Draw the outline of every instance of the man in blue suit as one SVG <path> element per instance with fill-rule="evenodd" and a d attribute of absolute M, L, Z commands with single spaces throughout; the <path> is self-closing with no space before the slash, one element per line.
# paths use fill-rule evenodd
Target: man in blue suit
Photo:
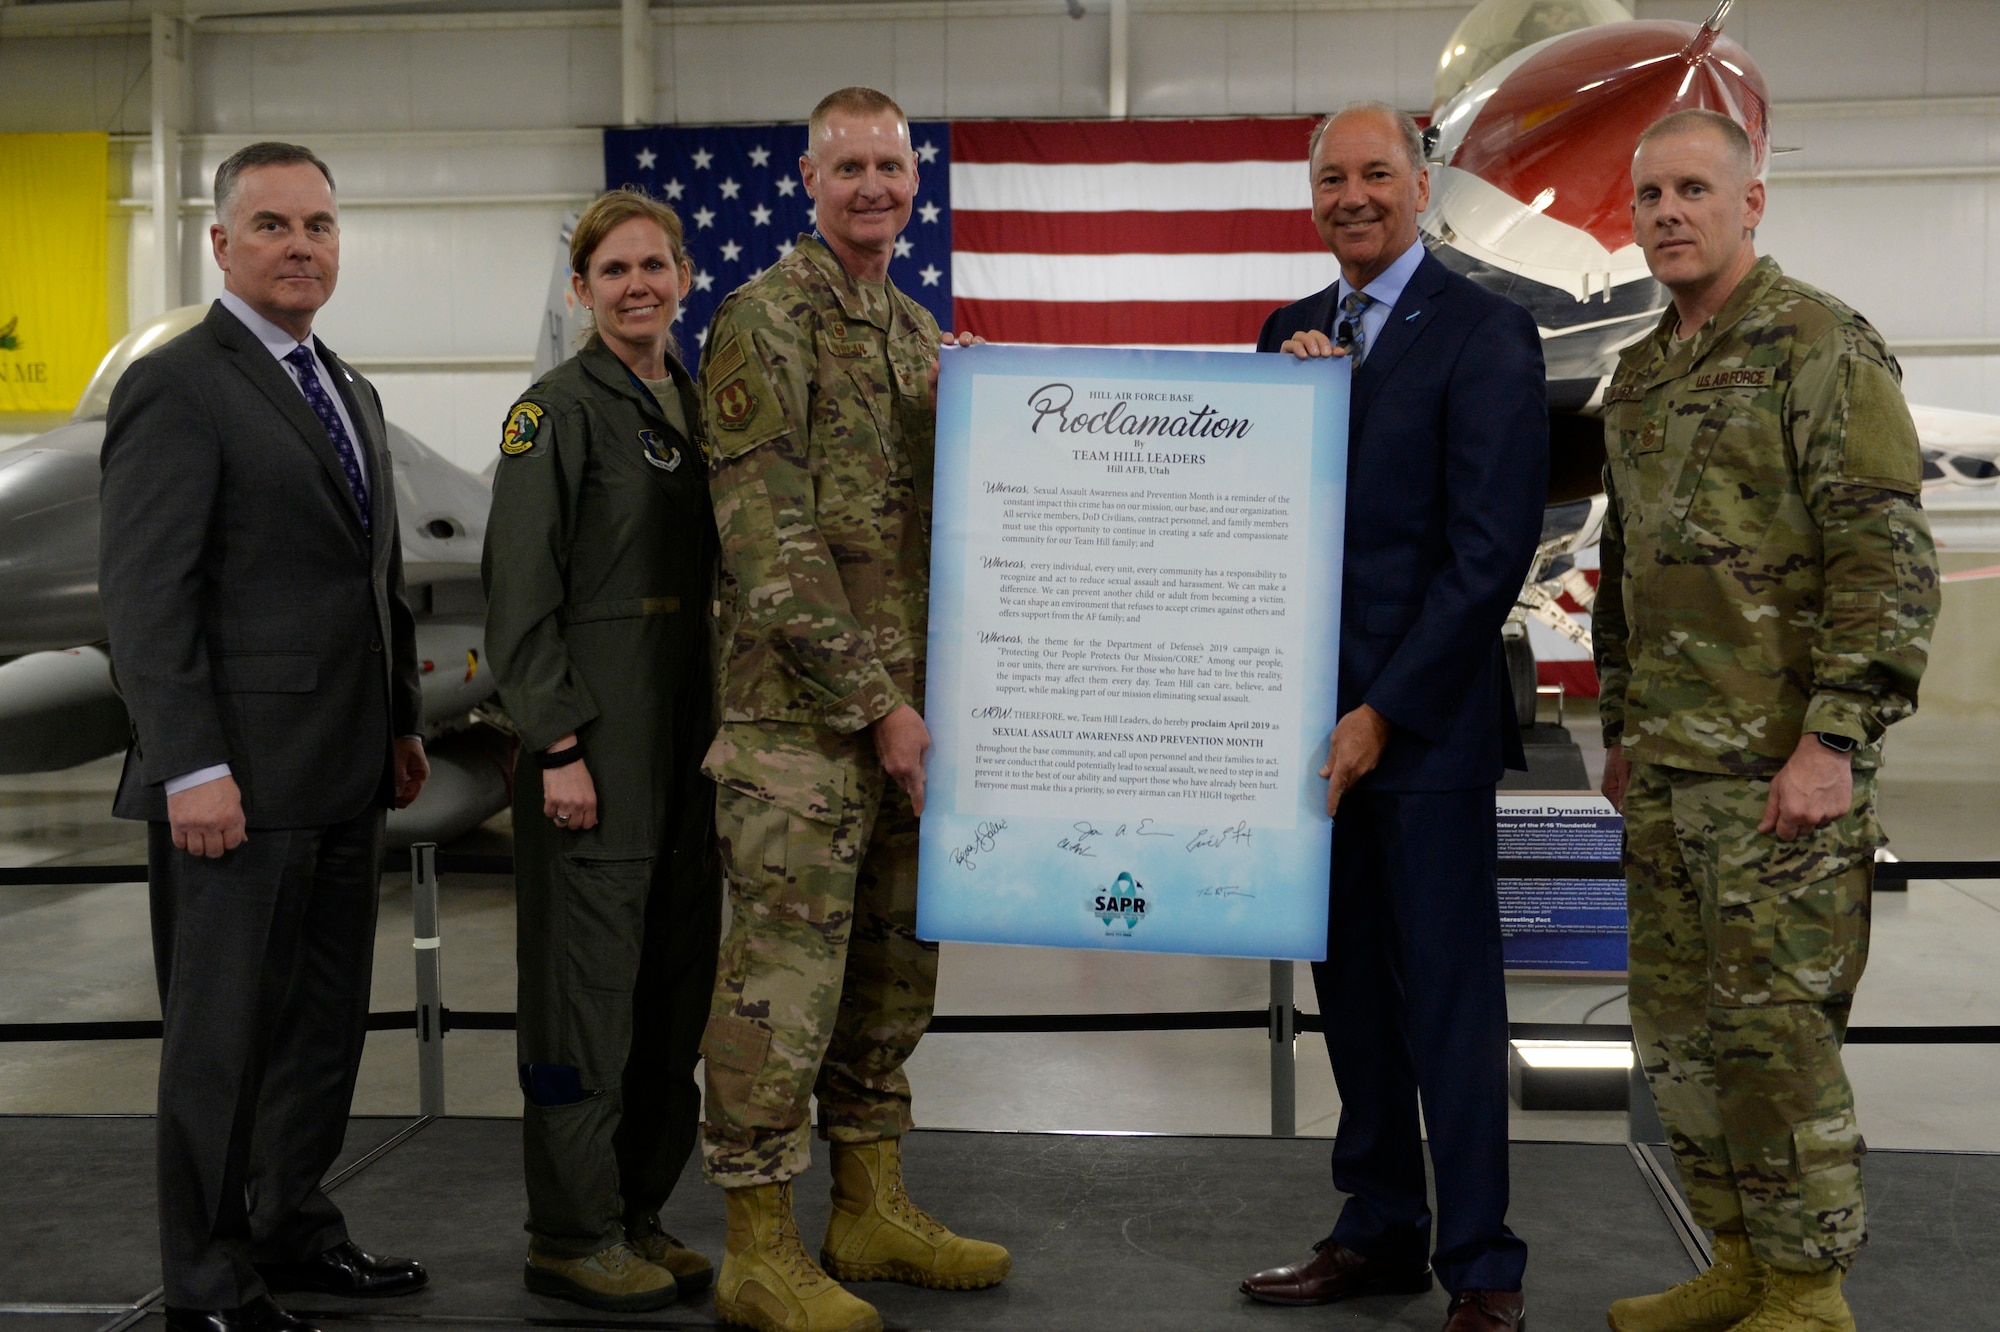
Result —
<path fill-rule="evenodd" d="M 1499 634 L 1539 540 L 1547 471 L 1545 375 L 1537 329 L 1525 310 L 1448 270 L 1419 243 L 1417 221 L 1430 196 L 1418 130 L 1409 117 L 1383 104 L 1354 103 L 1316 129 L 1311 154 L 1314 223 L 1342 267 L 1338 283 L 1271 315 L 1258 350 L 1349 358 L 1353 365 L 1337 722 L 1323 775 L 1334 822 L 1328 960 L 1313 969 L 1341 1104 L 1332 1180 L 1348 1198 L 1333 1230 L 1306 1262 L 1257 1273 L 1241 1285 L 1254 1300 L 1317 1305 L 1360 1295 L 1426 1292 L 1435 1273 L 1452 1297 L 1446 1332 L 1511 1332 L 1521 1326 L 1525 1246 L 1508 1229 L 1506 1010 L 1496 886 L 1495 786 L 1505 766 L 1524 766 Z M 1422 1126 L 1426 1125 L 1438 1192 L 1435 1253 L 1423 1162 Z"/>

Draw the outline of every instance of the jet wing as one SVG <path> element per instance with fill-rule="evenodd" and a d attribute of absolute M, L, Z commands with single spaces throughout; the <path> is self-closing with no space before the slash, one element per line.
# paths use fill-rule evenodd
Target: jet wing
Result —
<path fill-rule="evenodd" d="M 2000 416 L 1912 404 L 1910 408 L 1922 449 L 1924 468 L 1923 504 L 1939 548 L 1949 552 L 2000 552 Z"/>

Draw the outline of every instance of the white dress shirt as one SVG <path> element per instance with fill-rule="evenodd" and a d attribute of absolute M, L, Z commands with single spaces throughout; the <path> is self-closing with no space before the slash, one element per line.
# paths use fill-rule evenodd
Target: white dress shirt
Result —
<path fill-rule="evenodd" d="M 234 292 L 225 290 L 219 299 L 225 308 L 247 327 L 274 357 L 304 397 L 304 391 L 297 368 L 286 359 L 302 342 L 260 314 Z M 355 426 L 332 372 L 314 344 L 312 366 L 349 436 L 364 485 L 368 484 L 368 459 L 363 439 Z M 169 779 L 164 784 L 165 793 L 170 796 L 231 774 L 231 767 L 225 763 L 210 766 Z"/>

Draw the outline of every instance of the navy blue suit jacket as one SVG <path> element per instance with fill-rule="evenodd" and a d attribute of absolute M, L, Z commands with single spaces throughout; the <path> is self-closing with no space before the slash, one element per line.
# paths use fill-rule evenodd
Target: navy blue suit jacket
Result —
<path fill-rule="evenodd" d="M 1379 766 L 1355 788 L 1397 792 L 1457 790 L 1496 783 L 1505 766 L 1525 767 L 1499 634 L 1539 541 L 1546 496 L 1548 441 L 1545 370 L 1537 328 L 1525 309 L 1470 282 L 1426 253 L 1352 380 L 1339 672 L 1339 713 L 1367 703 L 1394 725 Z M 1273 353 L 1295 331 L 1332 329 L 1337 285 L 1275 311 L 1264 324 L 1257 350 Z"/>

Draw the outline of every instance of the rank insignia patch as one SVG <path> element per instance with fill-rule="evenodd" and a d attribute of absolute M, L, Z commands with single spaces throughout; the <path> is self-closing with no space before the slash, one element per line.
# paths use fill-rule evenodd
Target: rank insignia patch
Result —
<path fill-rule="evenodd" d="M 544 416 L 544 409 L 538 404 L 523 401 L 517 404 L 509 414 L 504 428 L 501 449 L 504 455 L 515 456 L 526 452 L 532 447 Z"/>
<path fill-rule="evenodd" d="M 682 455 L 678 447 L 670 444 L 656 431 L 647 429 L 639 432 L 638 437 L 647 460 L 651 465 L 670 472 L 676 470 L 682 461 Z"/>
<path fill-rule="evenodd" d="M 744 378 L 738 377 L 729 382 L 715 392 L 714 397 L 719 424 L 728 429 L 739 430 L 747 427 L 756 409 L 757 403 L 754 395 L 749 389 Z"/>

